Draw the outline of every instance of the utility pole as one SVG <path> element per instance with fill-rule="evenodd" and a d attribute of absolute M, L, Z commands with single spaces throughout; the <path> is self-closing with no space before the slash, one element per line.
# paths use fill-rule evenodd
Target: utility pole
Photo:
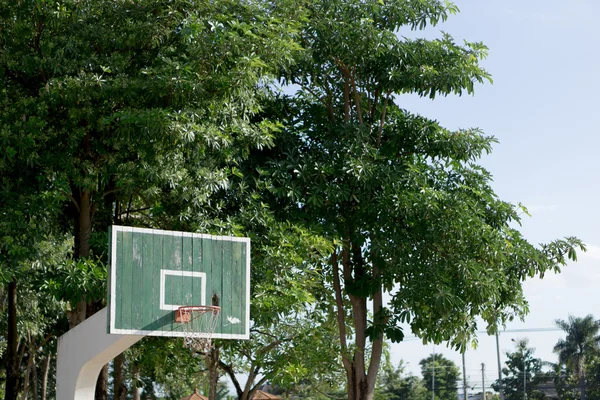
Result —
<path fill-rule="evenodd" d="M 435 345 L 433 348 L 432 361 L 431 366 L 432 364 L 431 370 L 432 368 L 432 400 L 435 400 Z"/>
<path fill-rule="evenodd" d="M 504 391 L 502 385 L 502 377 L 501 362 L 500 353 L 499 338 L 499 334 L 500 333 L 496 332 L 496 340 L 497 354 L 498 372 L 499 394 L 499 398 L 500 400 L 504 400 Z"/>
<path fill-rule="evenodd" d="M 463 351 L 462 355 L 462 359 L 463 379 L 463 390 L 464 400 L 468 400 L 467 389 L 467 380 L 466 371 L 465 358 L 465 354 Z"/>
<path fill-rule="evenodd" d="M 482 378 L 482 387 L 483 391 L 482 400 L 486 400 L 486 395 L 485 376 L 485 364 L 483 363 L 481 364 Z"/>
<path fill-rule="evenodd" d="M 523 386 L 524 384 L 523 393 L 523 400 L 527 400 L 526 387 L 526 386 L 527 366 L 525 360 L 526 362 L 525 357 L 524 350 L 522 347 L 521 352 L 522 350 L 523 368 Z"/>

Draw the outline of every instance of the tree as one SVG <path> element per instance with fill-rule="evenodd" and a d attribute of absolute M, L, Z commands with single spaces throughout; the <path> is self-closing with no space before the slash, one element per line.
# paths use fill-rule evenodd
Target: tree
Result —
<path fill-rule="evenodd" d="M 4 385 L 9 389 L 3 395 L 10 396 L 22 391 L 22 397 L 41 399 L 52 397 L 54 393 L 53 376 L 57 340 L 58 336 L 66 331 L 68 325 L 65 315 L 65 304 L 56 300 L 53 294 L 43 289 L 48 275 L 47 270 L 58 264 L 63 264 L 70 249 L 68 240 L 52 237 L 36 243 L 34 251 L 38 256 L 30 261 L 26 271 L 27 279 L 21 279 L 17 289 L 19 304 L 16 317 L 18 322 L 15 341 L 18 356 L 15 365 L 15 386 Z M 0 330 L 3 341 L 6 341 L 7 324 L 11 321 L 7 317 L 11 312 L 10 308 L 1 307 L 0 312 Z M 5 305 L 9 291 L 1 290 L 0 295 Z M 2 352 L 2 362 L 8 365 L 9 358 L 7 352 Z"/>
<path fill-rule="evenodd" d="M 429 396 L 422 380 L 415 376 L 409 374 L 405 375 L 405 367 L 402 360 L 395 369 L 389 359 L 389 354 L 386 354 L 384 363 L 382 365 L 382 369 L 378 379 L 378 384 L 374 395 L 374 399 L 379 400 L 428 400 Z"/>
<path fill-rule="evenodd" d="M 281 317 L 272 325 L 264 325 L 252 329 L 250 341 L 230 341 L 223 344 L 223 349 L 227 351 L 220 361 L 220 367 L 228 376 L 233 384 L 238 400 L 246 400 L 251 399 L 256 390 L 268 383 L 288 392 L 294 392 L 299 389 L 305 392 L 317 387 L 322 391 L 328 386 L 330 391 L 339 382 L 340 372 L 332 340 L 334 332 L 331 326 L 328 330 L 322 321 L 315 321 L 315 316 L 302 315 Z M 239 380 L 240 375 L 245 376 L 245 383 Z"/>
<path fill-rule="evenodd" d="M 596 355 L 591 357 L 586 357 L 586 364 L 585 368 L 586 374 L 586 400 L 596 400 L 600 399 L 600 355 Z M 573 393 L 573 396 L 570 398 L 565 395 L 564 400 L 577 400 L 577 393 Z M 563 365 L 565 374 L 561 376 L 568 382 L 568 374 L 566 370 L 566 366 Z M 576 389 L 579 385 L 579 382 L 575 382 L 574 386 Z M 578 377 L 574 376 L 579 381 Z"/>
<path fill-rule="evenodd" d="M 460 378 L 460 372 L 458 367 L 450 360 L 439 354 L 432 354 L 427 358 L 420 361 L 420 364 L 424 383 L 429 393 L 434 392 L 435 398 L 443 400 L 457 400 L 458 396 L 458 381 Z"/>
<path fill-rule="evenodd" d="M 208 226 L 218 230 L 226 218 L 216 218 L 224 204 L 210 197 L 227 186 L 229 177 L 236 174 L 235 166 L 253 148 L 271 145 L 276 123 L 253 121 L 270 72 L 284 67 L 297 46 L 290 38 L 297 24 L 293 9 L 281 1 L 277 8 L 259 2 L 231 1 L 210 2 L 146 0 L 131 2 L 97 1 L 4 1 L 0 1 L 0 138 L 5 151 L 0 157 L 0 174 L 2 181 L 0 236 L 14 239 L 0 261 L 5 266 L 4 255 L 28 248 L 34 233 L 45 231 L 34 215 L 19 216 L 19 203 L 24 210 L 48 209 L 41 200 L 48 191 L 62 216 L 54 220 L 73 238 L 73 265 L 101 269 L 107 261 L 92 254 L 93 243 L 101 240 L 109 225 L 116 222 L 189 231 Z M 98 287 L 79 293 L 79 301 L 69 311 L 71 328 L 103 306 L 104 297 Z M 16 398 L 14 372 L 15 346 L 9 346 L 7 399 Z M 105 397 L 106 378 L 99 385 L 99 397 Z M 14 329 L 9 329 L 9 343 L 14 343 Z M 18 261 L 5 261 L 14 270 Z M 14 294 L 16 283 L 9 285 Z"/>
<path fill-rule="evenodd" d="M 328 242 L 319 236 L 287 223 L 278 223 L 271 214 L 253 211 L 252 226 L 245 225 L 252 240 L 253 259 L 251 296 L 253 300 L 251 304 L 252 327 L 250 341 L 216 341 L 222 356 L 217 365 L 230 378 L 239 400 L 247 400 L 267 382 L 284 390 L 293 390 L 300 386 L 305 390 L 316 384 L 333 384 L 339 382 L 339 367 L 335 337 L 335 325 L 326 311 L 331 306 L 320 285 L 320 272 L 315 266 L 331 249 Z M 238 380 L 242 373 L 246 382 Z M 255 196 L 244 196 L 251 199 Z"/>
<path fill-rule="evenodd" d="M 600 338 L 598 334 L 600 330 L 600 325 L 591 314 L 583 318 L 570 316 L 568 321 L 558 319 L 555 324 L 567 333 L 566 339 L 560 339 L 554 347 L 554 352 L 558 353 L 559 359 L 559 363 L 563 364 L 579 378 L 579 382 L 580 396 L 581 400 L 585 400 L 586 392 L 586 362 L 593 357 L 598 355 Z"/>
<path fill-rule="evenodd" d="M 283 96 L 268 112 L 281 118 L 285 128 L 277 139 L 277 148 L 255 155 L 264 162 L 260 170 L 272 194 L 271 207 L 283 219 L 301 221 L 330 240 L 334 248 L 323 270 L 327 286 L 334 291 L 342 361 L 345 370 L 349 400 L 372 399 L 385 338 L 400 342 L 404 334 L 400 324 L 409 323 L 412 331 L 427 342 L 449 341 L 453 347 L 464 349 L 476 330 L 479 315 L 492 332 L 506 321 L 524 315 L 527 309 L 520 283 L 526 278 L 558 270 L 583 244 L 573 237 L 537 247 L 527 242 L 515 227 L 520 219 L 521 208 L 498 199 L 490 186 L 491 176 L 474 162 L 483 154 L 489 152 L 495 140 L 474 128 L 452 132 L 430 119 L 411 114 L 399 106 L 401 95 L 409 93 L 432 97 L 453 94 L 472 93 L 475 83 L 489 80 L 489 74 L 478 65 L 488 50 L 481 43 L 456 44 L 448 34 L 436 40 L 406 39 L 396 34 L 403 29 L 417 29 L 444 20 L 457 9 L 454 5 L 437 0 L 369 2 L 358 0 L 315 0 L 307 3 L 308 16 L 303 25 L 300 42 L 305 51 L 299 53 L 295 64 L 282 72 L 282 82 L 299 88 L 295 96 Z M 390 301 L 384 305 L 383 293 L 390 293 Z"/>
<path fill-rule="evenodd" d="M 260 5 L 231 1 L 199 5 L 194 2 L 182 1 L 173 4 L 155 0 L 130 3 L 65 1 L 37 3 L 33 1 L 3 2 L 2 79 L 7 106 L 22 117 L 2 120 L 9 132 L 24 119 L 31 127 L 25 127 L 25 133 L 38 129 L 32 134 L 36 149 L 28 158 L 54 175 L 54 183 L 67 197 L 75 244 L 74 258 L 88 257 L 95 213 L 107 198 L 119 203 L 116 213 L 126 210 L 131 200 L 143 199 L 148 207 L 158 192 L 167 191 L 181 204 L 187 204 L 185 211 L 206 205 L 206 197 L 226 184 L 228 166 L 249 148 L 269 144 L 273 127 L 268 124 L 253 124 L 248 120 L 256 110 L 257 87 L 268 69 L 287 57 L 291 51 L 287 35 L 291 24 L 277 20 Z M 31 153 L 32 147 L 23 146 L 13 149 L 18 155 Z M 261 22 L 250 25 L 237 22 L 235 18 Z M 85 318 L 84 301 L 76 320 Z M 183 194 L 181 187 L 191 190 Z"/>
<path fill-rule="evenodd" d="M 61 196 L 48 177 L 46 168 L 36 164 L 36 153 L 42 147 L 35 139 L 43 128 L 38 120 L 23 120 L 19 107 L 13 104 L 7 94 L 9 87 L 3 86 L 0 90 L 0 140 L 3 150 L 0 154 L 0 283 L 6 288 L 7 320 L 5 339 L 7 344 L 5 365 L 6 381 L 4 398 L 8 400 L 16 400 L 18 392 L 17 388 L 22 386 L 19 364 L 18 346 L 23 333 L 18 331 L 18 301 L 19 283 L 25 277 L 30 276 L 41 258 L 41 250 L 45 242 L 54 240 L 57 226 L 55 219 L 60 210 Z M 7 120 L 14 121 L 9 129 L 1 122 Z"/>
<path fill-rule="evenodd" d="M 536 389 L 536 385 L 548 379 L 542 371 L 543 363 L 541 359 L 532 357 L 535 349 L 528 346 L 528 339 L 519 340 L 515 345 L 516 351 L 506 353 L 508 358 L 502 371 L 503 377 L 500 381 L 496 380 L 492 385 L 494 390 L 503 392 L 506 400 L 523 400 L 524 384 L 526 395 L 528 399 L 541 399 L 546 398 L 544 394 Z"/>

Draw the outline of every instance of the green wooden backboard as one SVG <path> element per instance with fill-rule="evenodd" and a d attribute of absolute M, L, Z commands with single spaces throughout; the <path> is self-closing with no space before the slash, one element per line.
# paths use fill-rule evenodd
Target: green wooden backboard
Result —
<path fill-rule="evenodd" d="M 175 322 L 175 312 L 180 306 L 211 305 L 216 298 L 221 310 L 213 338 L 234 339 L 249 339 L 250 251 L 250 238 L 219 236 L 118 226 L 112 226 L 109 232 L 110 260 L 108 302 L 108 333 L 182 337 L 184 333 L 182 324 Z"/>

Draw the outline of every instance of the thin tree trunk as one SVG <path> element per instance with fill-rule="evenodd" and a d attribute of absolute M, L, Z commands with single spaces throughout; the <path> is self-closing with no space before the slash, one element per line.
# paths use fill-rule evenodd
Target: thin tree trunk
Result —
<path fill-rule="evenodd" d="M 209 391 L 208 396 L 209 400 L 216 400 L 217 396 L 217 391 L 218 381 L 219 377 L 218 370 L 220 351 L 219 347 L 214 347 L 207 355 L 208 366 L 209 372 Z"/>
<path fill-rule="evenodd" d="M 77 307 L 67 313 L 69 318 L 69 328 L 72 329 L 87 318 L 86 309 L 87 311 L 87 304 L 85 300 L 81 300 L 77 305 Z"/>
<path fill-rule="evenodd" d="M 18 340 L 16 312 L 17 296 L 17 282 L 14 276 L 8 287 L 8 307 L 7 311 L 8 315 L 7 342 L 6 374 L 5 395 L 4 400 L 17 400 L 18 369 L 17 364 L 17 346 Z"/>
<path fill-rule="evenodd" d="M 352 307 L 355 339 L 355 347 L 349 373 L 347 367 L 348 388 L 348 400 L 372 400 L 374 395 L 376 379 L 379 370 L 383 348 L 383 336 L 381 335 L 373 340 L 370 359 L 367 365 L 366 356 L 367 336 L 366 331 L 368 326 L 367 315 L 367 297 L 359 296 L 347 292 Z M 350 239 L 346 239 L 342 250 L 344 282 L 345 286 L 356 280 L 364 279 L 369 272 L 360 247 L 351 243 Z M 377 318 L 381 318 L 380 312 L 383 306 L 381 285 L 380 284 L 373 295 L 373 311 Z M 334 267 L 334 286 L 337 297 L 341 290 L 336 283 L 339 278 L 339 274 Z M 377 281 L 379 273 L 377 266 L 373 264 L 373 278 Z M 386 322 L 376 320 L 378 324 Z M 332 264 L 338 260 L 332 259 Z M 338 299 L 338 309 L 340 303 Z"/>
<path fill-rule="evenodd" d="M 133 369 L 133 375 L 131 391 L 133 395 L 133 400 L 140 400 L 140 391 L 138 387 L 137 388 L 137 383 L 139 380 L 140 375 L 138 366 L 134 364 Z"/>
<path fill-rule="evenodd" d="M 373 341 L 370 360 L 367 375 L 367 398 L 372 399 L 375 389 L 376 379 L 379 371 L 383 349 L 383 333 L 377 337 Z M 376 291 L 373 296 L 373 309 L 374 319 L 377 323 L 385 325 L 388 321 L 382 317 L 381 313 L 383 308 L 383 296 L 381 283 L 379 283 Z M 373 265 L 373 277 L 375 281 L 379 281 L 379 269 L 376 263 L 377 262 L 375 252 L 372 252 Z"/>
<path fill-rule="evenodd" d="M 357 379 L 356 368 L 356 351 L 355 351 L 352 358 L 348 363 L 349 366 L 346 368 L 348 400 L 357 400 L 359 397 L 359 383 Z M 342 248 L 342 269 L 344 285 L 345 289 L 352 280 L 352 268 L 350 254 L 350 239 L 344 241 Z M 336 270 L 334 270 L 334 280 L 336 277 Z M 356 324 L 356 317 L 354 316 L 355 326 Z M 341 287 L 339 291 L 342 297 Z M 345 327 L 345 322 L 342 323 Z M 343 305 L 343 300 L 341 304 Z M 338 307 L 339 309 L 339 302 Z"/>
<path fill-rule="evenodd" d="M 239 397 L 238 395 L 238 400 L 247 400 L 251 398 L 255 391 L 261 385 L 265 382 L 266 378 L 264 376 L 258 383 L 254 384 L 255 380 L 259 375 L 260 371 L 260 367 L 253 363 L 250 368 L 250 373 L 247 380 L 243 391 Z"/>
<path fill-rule="evenodd" d="M 28 362 L 25 374 L 24 388 L 23 389 L 22 400 L 27 400 L 29 396 L 30 382 L 30 377 L 34 362 L 33 353 L 30 349 L 28 360 Z"/>
<path fill-rule="evenodd" d="M 77 213 L 74 219 L 74 232 L 75 242 L 74 255 L 76 259 L 84 257 L 89 257 L 90 253 L 90 241 L 92 230 L 92 224 L 94 208 L 92 202 L 91 193 L 87 190 L 82 191 L 78 188 L 72 185 L 72 195 L 77 204 Z M 82 299 L 79 303 L 76 309 L 72 311 L 69 317 L 70 328 L 74 327 L 85 320 L 88 316 L 86 313 L 87 306 L 86 299 Z"/>
<path fill-rule="evenodd" d="M 41 398 L 42 400 L 46 400 L 47 394 L 47 387 L 49 371 L 50 368 L 51 356 L 49 355 L 45 358 L 44 363 L 42 377 L 42 388 Z"/>
<path fill-rule="evenodd" d="M 351 383 L 353 378 L 353 370 L 354 370 L 352 361 L 348 358 L 346 336 L 345 315 L 342 292 L 339 273 L 339 267 L 337 254 L 335 248 L 331 257 L 331 261 L 333 276 L 333 282 L 336 302 L 337 316 L 342 357 L 342 362 L 346 373 L 346 377 L 348 384 L 348 388 L 350 389 L 354 387 Z"/>
<path fill-rule="evenodd" d="M 107 392 L 108 386 L 108 364 L 105 364 L 101 370 L 97 382 L 95 392 L 95 400 L 108 400 Z"/>
<path fill-rule="evenodd" d="M 580 377 L 580 392 L 581 392 L 580 396 L 580 400 L 585 400 L 586 383 L 584 374 L 581 374 Z"/>
<path fill-rule="evenodd" d="M 126 400 L 127 396 L 127 388 L 125 384 L 125 374 L 124 369 L 125 359 L 125 355 L 122 353 L 115 357 L 113 362 L 114 380 L 114 400 Z"/>
<path fill-rule="evenodd" d="M 90 240 L 92 232 L 92 225 L 94 210 L 94 205 L 92 201 L 92 193 L 88 190 L 82 190 L 72 185 L 72 192 L 73 196 L 77 201 L 77 215 L 74 221 L 75 233 L 75 256 L 77 259 L 90 256 Z M 83 321 L 101 308 L 100 301 L 90 304 L 88 302 L 95 299 L 82 299 L 78 305 L 75 315 L 70 317 L 71 328 Z M 95 395 L 95 400 L 107 400 L 108 378 L 108 365 L 105 365 L 100 372 L 96 386 Z"/>
<path fill-rule="evenodd" d="M 219 361 L 219 367 L 228 374 L 236 392 L 238 399 L 241 399 L 243 392 L 241 385 L 236 376 L 232 366 L 224 363 L 220 360 Z"/>
<path fill-rule="evenodd" d="M 79 211 L 77 224 L 76 239 L 77 239 L 76 250 L 77 257 L 88 257 L 90 253 L 90 245 L 89 241 L 91 236 L 92 228 L 92 219 L 93 209 L 90 191 L 84 190 L 79 197 Z"/>
<path fill-rule="evenodd" d="M 31 378 L 32 396 L 32 400 L 38 400 L 38 383 L 37 364 L 35 361 L 35 356 L 37 352 L 37 346 L 35 341 L 35 337 L 32 337 L 30 349 L 30 356 L 32 360 Z"/>

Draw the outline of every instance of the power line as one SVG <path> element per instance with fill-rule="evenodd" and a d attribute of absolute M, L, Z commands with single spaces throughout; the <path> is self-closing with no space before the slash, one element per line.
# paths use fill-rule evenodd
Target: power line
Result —
<path fill-rule="evenodd" d="M 555 327 L 548 327 L 546 328 L 533 328 L 511 329 L 507 329 L 499 332 L 499 334 L 508 333 L 525 333 L 546 332 L 559 332 L 559 331 L 563 332 L 563 330 L 559 328 Z M 418 340 L 422 338 L 413 335 L 408 336 L 404 336 L 403 341 L 407 341 Z M 484 330 L 479 330 L 474 333 L 480 334 L 485 333 L 489 333 Z"/>

